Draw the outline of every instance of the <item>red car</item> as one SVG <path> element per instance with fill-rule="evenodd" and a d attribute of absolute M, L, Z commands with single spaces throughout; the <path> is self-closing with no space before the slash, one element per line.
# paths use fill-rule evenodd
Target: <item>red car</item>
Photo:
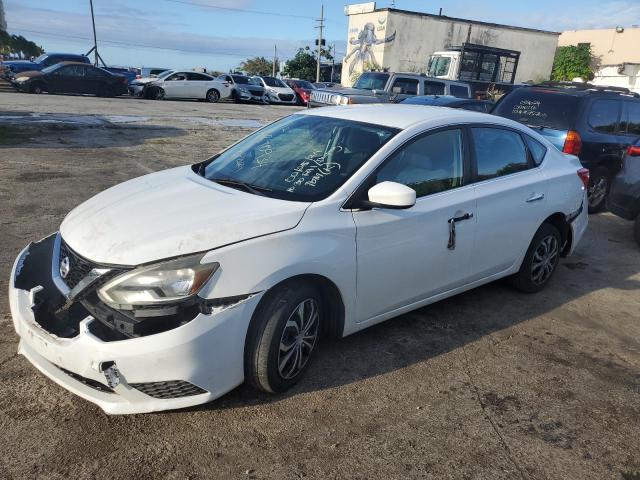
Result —
<path fill-rule="evenodd" d="M 297 99 L 297 103 L 301 105 L 307 105 L 311 94 L 311 90 L 314 90 L 316 87 L 308 81 L 302 80 L 285 80 L 288 86 L 293 89 L 296 93 Z"/>

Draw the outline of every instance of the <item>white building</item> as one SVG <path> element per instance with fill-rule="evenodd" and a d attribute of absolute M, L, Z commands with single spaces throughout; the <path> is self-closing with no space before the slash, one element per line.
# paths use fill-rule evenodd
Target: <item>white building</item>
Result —
<path fill-rule="evenodd" d="M 595 77 L 591 83 L 598 85 L 624 87 L 640 94 L 640 27 L 619 27 L 612 29 L 599 29 L 568 31 L 563 32 L 559 39 L 559 46 L 565 46 L 585 44 L 590 45 L 592 53 L 595 58 Z"/>
<path fill-rule="evenodd" d="M 384 68 L 394 71 L 411 72 L 425 72 L 429 56 L 433 53 L 467 42 L 521 52 L 515 82 L 549 80 L 559 33 L 527 28 L 516 27 L 438 15 L 387 8 L 376 9 L 372 2 L 360 8 L 345 7 L 349 18 L 347 53 L 343 61 L 342 82 L 346 87 L 352 85 L 354 76 L 365 69 Z"/>

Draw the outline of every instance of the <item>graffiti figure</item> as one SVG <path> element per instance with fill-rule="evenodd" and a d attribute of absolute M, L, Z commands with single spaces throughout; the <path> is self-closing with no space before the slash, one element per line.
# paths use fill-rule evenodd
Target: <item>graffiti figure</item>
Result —
<path fill-rule="evenodd" d="M 357 39 L 355 38 L 350 39 L 349 43 L 356 46 L 345 58 L 346 63 L 353 56 L 355 56 L 349 67 L 349 76 L 353 73 L 357 66 L 361 64 L 363 71 L 366 64 L 368 63 L 375 68 L 380 68 L 372 52 L 372 46 L 385 43 L 391 42 L 395 39 L 396 32 L 382 39 L 377 39 L 375 32 L 375 25 L 370 22 L 365 24 L 364 28 L 360 32 Z"/>

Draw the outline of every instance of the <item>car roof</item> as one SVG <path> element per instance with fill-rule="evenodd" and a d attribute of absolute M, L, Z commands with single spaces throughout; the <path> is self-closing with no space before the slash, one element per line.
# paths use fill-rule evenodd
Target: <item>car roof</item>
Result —
<path fill-rule="evenodd" d="M 448 124 L 473 122 L 478 123 L 490 123 L 522 129 L 522 125 L 514 121 L 502 117 L 471 111 L 433 106 L 393 104 L 364 104 L 358 105 L 327 107 L 306 110 L 298 113 L 304 115 L 314 115 L 349 120 L 401 129 L 405 129 L 419 123 L 431 123 L 435 126 Z"/>
<path fill-rule="evenodd" d="M 630 98 L 637 98 L 639 95 L 627 89 L 618 87 L 599 86 L 588 84 L 580 84 L 569 82 L 565 83 L 557 82 L 550 82 L 546 84 L 528 85 L 522 88 L 515 89 L 514 92 L 522 92 L 531 91 L 565 95 L 577 97 L 583 97 L 595 95 L 622 96 Z"/>

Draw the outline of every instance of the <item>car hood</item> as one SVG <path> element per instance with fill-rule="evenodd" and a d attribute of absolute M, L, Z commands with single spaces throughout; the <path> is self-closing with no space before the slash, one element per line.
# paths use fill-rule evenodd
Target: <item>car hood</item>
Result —
<path fill-rule="evenodd" d="M 295 93 L 291 88 L 287 87 L 272 87 L 268 86 L 267 89 L 277 94 L 293 94 Z"/>
<path fill-rule="evenodd" d="M 44 75 L 44 73 L 40 71 L 22 71 L 24 72 L 19 72 L 19 76 L 22 77 L 28 77 L 30 78 L 42 76 Z"/>
<path fill-rule="evenodd" d="M 97 263 L 123 265 L 136 265 L 181 255 L 210 250 L 229 244 L 294 228 L 299 223 L 309 203 L 285 201 L 251 194 L 222 186 L 197 175 L 189 166 L 163 171 L 137 178 L 108 189 L 78 206 L 67 215 L 60 228 L 61 234 L 67 244 L 80 255 Z"/>
<path fill-rule="evenodd" d="M 22 67 L 27 66 L 37 66 L 37 64 L 28 60 L 9 60 L 2 62 L 3 67 L 4 66 L 18 66 Z"/>
<path fill-rule="evenodd" d="M 329 89 L 320 89 L 315 91 L 321 91 L 326 92 L 330 94 L 351 95 L 356 96 L 354 95 L 365 96 L 372 96 L 374 95 L 371 90 L 350 88 L 333 88 Z M 378 94 L 384 94 L 384 91 L 378 91 Z"/>

